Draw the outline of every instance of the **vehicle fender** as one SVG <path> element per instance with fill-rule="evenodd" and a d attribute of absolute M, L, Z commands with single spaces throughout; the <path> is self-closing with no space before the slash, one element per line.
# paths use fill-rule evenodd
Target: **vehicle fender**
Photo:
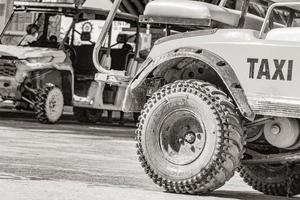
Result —
<path fill-rule="evenodd" d="M 28 77 L 27 81 L 31 80 L 34 88 L 37 89 L 49 83 L 53 84 L 57 87 L 61 89 L 64 95 L 64 104 L 67 105 L 72 105 L 72 97 L 74 92 L 74 88 L 73 85 L 74 79 L 73 72 L 69 70 L 59 69 L 53 67 L 51 68 L 47 68 L 35 70 L 30 72 L 30 76 Z"/>
<path fill-rule="evenodd" d="M 163 55 L 153 59 L 149 58 L 145 61 L 141 69 L 131 82 L 126 92 L 125 101 L 123 106 L 124 110 L 133 110 L 142 109 L 142 107 L 146 101 L 145 84 L 143 84 L 148 76 L 155 70 L 165 63 L 175 59 L 176 58 L 191 58 L 196 59 L 206 64 L 215 71 L 222 81 L 226 87 L 227 91 L 234 101 L 238 108 L 241 114 L 247 119 L 251 121 L 255 118 L 254 113 L 249 104 L 243 89 L 235 73 L 229 63 L 217 55 L 211 52 L 204 49 L 188 48 L 179 48 L 171 51 Z"/>

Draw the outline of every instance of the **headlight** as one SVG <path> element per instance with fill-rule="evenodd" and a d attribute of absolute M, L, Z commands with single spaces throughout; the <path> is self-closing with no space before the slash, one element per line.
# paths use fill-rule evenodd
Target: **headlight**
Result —
<path fill-rule="evenodd" d="M 27 58 L 26 60 L 30 63 L 48 63 L 50 62 L 55 58 L 51 56 L 47 56 L 45 57 L 41 57 Z"/>

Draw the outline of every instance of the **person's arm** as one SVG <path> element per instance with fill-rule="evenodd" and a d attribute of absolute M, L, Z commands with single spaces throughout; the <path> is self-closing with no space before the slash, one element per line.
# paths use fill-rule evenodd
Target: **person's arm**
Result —
<path fill-rule="evenodd" d="M 31 35 L 26 35 L 22 41 L 20 45 L 23 46 L 27 46 L 37 41 L 36 39 L 37 38 Z"/>

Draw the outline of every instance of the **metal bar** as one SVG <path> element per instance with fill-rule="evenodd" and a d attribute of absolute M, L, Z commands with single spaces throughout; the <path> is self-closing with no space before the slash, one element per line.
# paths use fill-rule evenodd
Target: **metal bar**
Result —
<path fill-rule="evenodd" d="M 165 27 L 166 31 L 165 36 L 167 36 L 171 35 L 171 30 L 169 25 L 166 25 L 166 29 Z"/>
<path fill-rule="evenodd" d="M 107 55 L 110 59 L 111 57 L 111 49 L 112 35 L 112 26 L 111 26 L 108 33 L 108 45 L 106 53 L 106 57 Z M 110 64 L 106 66 L 105 67 L 110 70 L 111 68 L 111 61 Z"/>
<path fill-rule="evenodd" d="M 239 20 L 238 27 L 239 28 L 243 28 L 245 23 L 245 19 L 247 14 L 250 2 L 250 0 L 244 0 L 244 2 L 242 6 L 241 12 L 241 16 Z"/>
<path fill-rule="evenodd" d="M 287 27 L 291 27 L 294 19 L 295 17 L 295 11 L 291 9 L 290 10 L 290 15 L 288 19 L 287 26 Z"/>
<path fill-rule="evenodd" d="M 138 55 L 139 51 L 139 43 L 141 38 L 140 37 L 140 25 L 138 22 L 136 29 L 137 29 L 136 34 L 137 32 L 136 36 L 135 45 L 136 45 L 135 52 L 135 57 L 136 57 L 140 56 Z"/>
<path fill-rule="evenodd" d="M 63 9 L 59 9 L 43 8 L 29 8 L 25 10 L 23 9 L 14 9 L 14 11 L 19 13 L 21 12 L 25 13 L 32 12 L 41 13 L 58 14 L 58 13 L 67 15 L 75 14 L 76 10 Z"/>
<path fill-rule="evenodd" d="M 275 9 L 273 8 L 280 7 L 285 7 L 300 6 L 300 2 L 287 2 L 285 3 L 275 3 L 271 5 L 270 6 L 268 10 L 264 21 L 260 32 L 259 34 L 259 38 L 262 39 L 264 33 L 267 27 L 267 25 L 268 23 L 273 10 Z"/>
<path fill-rule="evenodd" d="M 71 31 L 72 29 L 72 31 L 71 46 L 73 43 L 74 38 L 74 34 L 75 24 L 77 23 L 80 13 L 79 13 L 73 17 L 73 20 L 66 34 L 65 35 L 65 36 L 59 47 L 59 49 L 64 49 L 64 46 Z"/>
<path fill-rule="evenodd" d="M 10 16 L 8 20 L 2 30 L 0 36 L 0 44 L 3 42 L 1 41 L 3 36 L 4 36 L 4 35 L 10 24 L 13 19 L 15 13 L 13 10 L 13 12 Z"/>
<path fill-rule="evenodd" d="M 75 8 L 76 6 L 75 4 L 71 3 L 68 4 L 64 3 L 49 3 L 37 2 L 33 2 L 15 1 L 14 4 L 14 6 L 19 7 L 19 6 L 32 7 L 50 7 L 67 8 Z"/>
<path fill-rule="evenodd" d="M 99 57 L 99 53 L 100 51 L 107 34 L 109 30 L 112 25 L 113 20 L 115 16 L 122 1 L 123 0 L 115 0 L 113 5 L 110 11 L 103 27 L 96 43 L 94 48 L 93 55 L 93 61 L 95 66 L 98 71 L 107 74 L 111 74 L 110 70 L 107 70 L 102 67 L 100 63 Z"/>
<path fill-rule="evenodd" d="M 187 26 L 189 25 L 209 27 L 211 24 L 211 20 L 209 19 L 194 19 L 188 18 L 170 17 L 151 16 L 147 16 L 144 15 L 140 16 L 139 21 L 140 23 L 151 24 L 165 24 L 180 25 Z"/>
<path fill-rule="evenodd" d="M 24 88 L 28 91 L 34 94 L 35 96 L 37 93 L 37 91 L 33 89 L 28 87 L 29 86 L 24 85 Z"/>
<path fill-rule="evenodd" d="M 273 11 L 270 13 L 268 26 L 271 31 L 274 27 L 274 12 Z M 272 4 L 272 2 L 268 2 L 268 6 L 269 8 Z"/>
<path fill-rule="evenodd" d="M 227 2 L 227 0 L 221 0 L 219 4 L 220 7 L 225 7 L 225 6 Z"/>
<path fill-rule="evenodd" d="M 141 0 L 132 0 L 131 1 L 135 3 L 133 4 L 135 4 L 137 8 L 139 13 L 142 13 L 144 9 L 144 5 L 139 1 Z"/>
<path fill-rule="evenodd" d="M 43 27 L 43 32 L 40 38 L 39 39 L 39 40 L 44 41 L 48 40 L 47 39 L 47 36 L 49 28 L 49 22 L 50 24 L 49 20 L 50 16 L 46 14 L 44 17 L 46 18 L 44 18 Z"/>
<path fill-rule="evenodd" d="M 138 16 L 138 12 L 136 12 L 136 11 L 132 5 L 133 4 L 129 4 L 131 3 L 127 1 L 129 0 L 123 0 L 123 4 L 127 9 L 130 13 L 135 15 Z"/>
<path fill-rule="evenodd" d="M 245 126 L 246 128 L 250 128 L 260 125 L 262 125 L 270 121 L 272 121 L 275 119 L 271 117 L 264 117 L 266 118 L 261 118 L 254 121 L 246 124 Z"/>
<path fill-rule="evenodd" d="M 122 3 L 119 8 L 120 10 L 120 11 L 124 12 L 128 12 L 126 8 Z"/>
<path fill-rule="evenodd" d="M 290 162 L 300 162 L 300 153 L 299 151 L 291 153 L 287 153 L 271 154 L 267 155 L 261 154 L 255 151 L 247 149 L 246 153 L 250 154 L 248 155 L 253 155 L 254 158 L 252 159 L 246 160 L 242 160 L 242 163 L 245 164 L 274 164 Z"/>
<path fill-rule="evenodd" d="M 22 99 L 30 104 L 34 106 L 36 104 L 25 97 L 23 96 L 22 96 Z"/>

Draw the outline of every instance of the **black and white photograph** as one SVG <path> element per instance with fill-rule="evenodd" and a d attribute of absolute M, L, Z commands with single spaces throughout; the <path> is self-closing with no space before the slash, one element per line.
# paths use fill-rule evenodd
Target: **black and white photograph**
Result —
<path fill-rule="evenodd" d="M 0 200 L 277 200 L 300 199 L 300 0 L 0 0 Z"/>

